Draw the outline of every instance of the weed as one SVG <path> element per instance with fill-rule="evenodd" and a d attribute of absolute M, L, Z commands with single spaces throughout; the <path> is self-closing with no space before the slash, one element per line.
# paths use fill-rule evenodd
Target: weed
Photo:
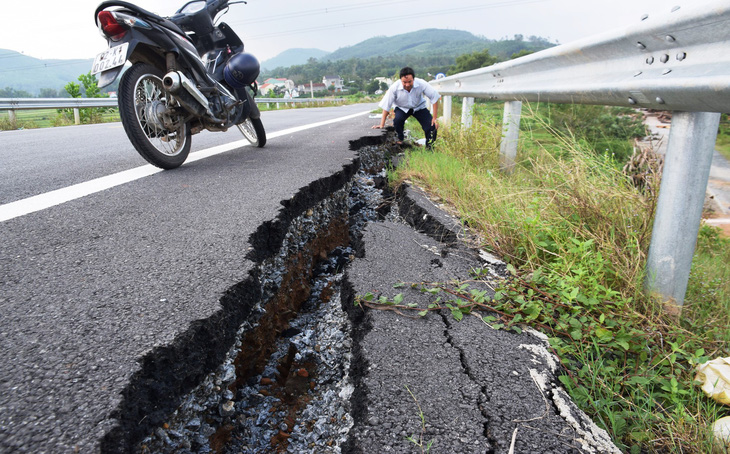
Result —
<path fill-rule="evenodd" d="M 411 435 L 407 437 L 407 440 L 413 443 L 418 447 L 419 447 L 422 453 L 429 453 L 434 440 L 431 440 L 424 445 L 424 438 L 426 427 L 425 416 L 422 410 L 418 401 L 413 393 L 406 384 L 406 389 L 416 404 L 418 411 L 419 416 L 421 423 L 421 430 L 420 434 L 416 438 L 416 435 Z"/>

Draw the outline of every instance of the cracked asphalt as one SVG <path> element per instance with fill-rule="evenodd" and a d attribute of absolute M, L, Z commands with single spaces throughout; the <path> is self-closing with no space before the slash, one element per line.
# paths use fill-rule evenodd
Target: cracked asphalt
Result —
<path fill-rule="evenodd" d="M 558 384 L 556 360 L 548 352 L 546 341 L 536 333 L 516 333 L 493 329 L 473 314 L 457 322 L 448 311 L 430 313 L 422 318 L 393 311 L 357 307 L 352 312 L 361 312 L 358 324 L 362 329 L 355 357 L 362 375 L 355 377 L 354 410 L 355 424 L 344 452 L 416 452 L 422 448 L 438 453 L 619 453 L 604 430 L 598 428 L 570 400 Z M 470 269 L 487 265 L 499 269 L 499 262 L 485 257 L 459 240 L 443 242 L 435 239 L 463 237 L 464 233 L 456 230 L 458 223 L 442 212 L 417 190 L 409 188 L 405 211 L 416 211 L 409 217 L 440 226 L 428 236 L 406 225 L 388 221 L 369 224 L 363 235 L 363 256 L 353 262 L 347 272 L 351 298 L 371 293 L 392 299 L 400 292 L 405 297 L 402 304 L 416 303 L 423 309 L 435 298 L 408 286 L 393 288 L 396 283 L 445 282 L 470 279 Z"/>

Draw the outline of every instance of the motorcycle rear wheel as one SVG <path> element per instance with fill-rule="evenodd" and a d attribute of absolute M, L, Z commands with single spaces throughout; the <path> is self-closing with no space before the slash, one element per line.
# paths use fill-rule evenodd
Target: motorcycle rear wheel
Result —
<path fill-rule="evenodd" d="M 170 130 L 164 124 L 165 120 L 164 115 L 169 115 L 168 107 L 174 107 L 179 105 L 172 95 L 164 90 L 162 79 L 164 75 L 161 70 L 144 63 L 137 63 L 127 70 L 121 78 L 119 86 L 119 108 L 122 124 L 131 142 L 140 155 L 152 165 L 165 169 L 173 169 L 183 164 L 189 154 L 191 146 L 191 132 L 182 112 L 168 116 L 167 123 L 176 125 Z"/>
<path fill-rule="evenodd" d="M 257 119 L 247 118 L 245 121 L 237 125 L 238 128 L 247 140 L 254 146 L 261 148 L 266 144 L 266 133 L 261 119 Z"/>

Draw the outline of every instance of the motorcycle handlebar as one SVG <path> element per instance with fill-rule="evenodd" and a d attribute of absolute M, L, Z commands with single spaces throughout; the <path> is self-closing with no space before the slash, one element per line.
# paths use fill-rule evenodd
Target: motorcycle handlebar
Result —
<path fill-rule="evenodd" d="M 221 10 L 225 9 L 228 5 L 228 0 L 207 0 L 207 8 L 211 18 L 215 18 L 215 17 Z"/>

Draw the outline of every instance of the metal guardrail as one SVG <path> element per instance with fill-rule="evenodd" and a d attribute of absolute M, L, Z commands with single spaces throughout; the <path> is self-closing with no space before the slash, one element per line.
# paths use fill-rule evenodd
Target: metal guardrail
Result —
<path fill-rule="evenodd" d="M 0 110 L 28 110 L 47 109 L 70 108 L 83 108 L 114 107 L 118 106 L 118 98 L 0 98 Z M 289 99 L 279 98 L 255 98 L 257 104 L 270 103 L 314 103 L 337 102 L 345 102 L 344 98 L 293 98 Z"/>
<path fill-rule="evenodd" d="M 45 109 L 107 107 L 117 107 L 117 98 L 0 98 L 0 110 L 30 110 Z"/>
<path fill-rule="evenodd" d="M 9 118 L 11 122 L 16 122 L 16 110 L 60 109 L 73 109 L 75 124 L 80 124 L 80 113 L 79 109 L 86 108 L 98 108 L 109 107 L 114 108 L 118 107 L 118 98 L 0 98 L 0 110 L 7 110 L 9 114 Z M 279 98 L 256 98 L 256 104 L 267 104 L 276 103 L 278 109 L 281 104 L 304 104 L 334 102 L 343 102 L 346 100 L 342 98 L 327 99 L 325 98 L 293 98 L 289 99 Z"/>
<path fill-rule="evenodd" d="M 649 16 L 635 25 L 552 48 L 510 61 L 432 81 L 432 85 L 442 94 L 510 101 L 542 101 L 640 107 L 662 110 L 717 112 L 730 112 L 730 3 L 726 0 L 715 1 L 674 10 L 670 14 Z"/>
<path fill-rule="evenodd" d="M 674 111 L 646 269 L 645 290 L 661 297 L 670 308 L 678 311 L 683 304 L 698 232 L 721 112 L 730 112 L 730 1 L 714 0 L 704 3 L 673 9 L 668 14 L 644 17 L 635 25 L 556 47 L 510 61 L 436 80 L 430 83 L 444 96 L 442 111 L 447 122 L 451 119 L 451 95 L 463 96 L 462 122 L 466 128 L 470 125 L 474 98 L 506 101 L 503 122 L 503 137 L 500 151 L 507 172 L 515 167 L 522 102 L 574 103 L 634 107 Z"/>

